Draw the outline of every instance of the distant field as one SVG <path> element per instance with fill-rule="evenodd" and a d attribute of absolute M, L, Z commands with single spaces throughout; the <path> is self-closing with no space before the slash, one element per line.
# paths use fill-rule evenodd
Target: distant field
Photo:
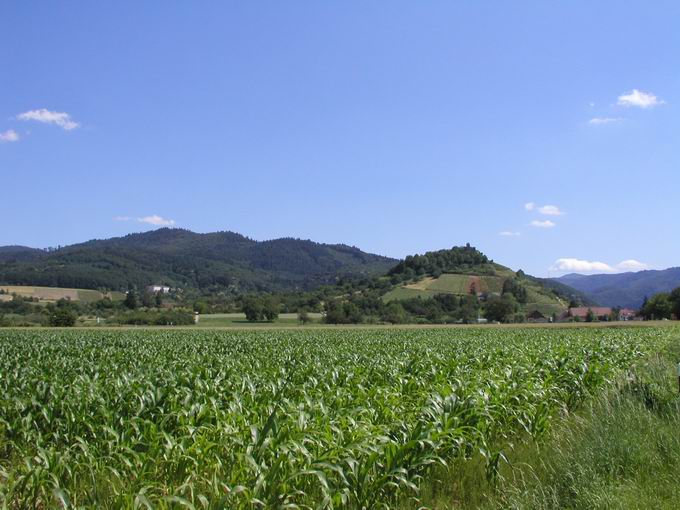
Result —
<path fill-rule="evenodd" d="M 224 314 L 205 314 L 200 316 L 198 326 L 207 328 L 214 327 L 227 327 L 258 326 L 269 327 L 274 326 L 299 325 L 298 317 L 297 313 L 285 313 L 279 314 L 278 320 L 271 322 L 248 322 L 244 313 L 226 313 Z M 319 323 L 321 318 L 321 313 L 309 313 L 310 319 L 314 322 Z"/>
<path fill-rule="evenodd" d="M 419 296 L 423 298 L 433 297 L 438 294 L 442 293 L 441 291 L 423 290 L 404 287 L 398 287 L 385 294 L 382 298 L 384 302 L 389 302 L 395 300 L 401 300 L 414 298 Z"/>
<path fill-rule="evenodd" d="M 76 301 L 90 302 L 102 299 L 106 295 L 96 290 L 65 288 L 30 286 L 14 286 L 0 285 L 0 289 L 4 290 L 7 294 L 3 297 L 10 300 L 13 293 L 23 297 L 32 298 L 36 298 L 42 301 L 57 301 L 61 299 Z M 120 300 L 124 299 L 124 294 L 120 292 L 113 292 L 106 294 L 114 300 Z"/>
<path fill-rule="evenodd" d="M 385 302 L 421 296 L 425 298 L 444 293 L 449 294 L 464 295 L 469 294 L 473 284 L 477 292 L 482 292 L 501 293 L 505 278 L 501 276 L 476 276 L 460 274 L 443 274 L 437 278 L 429 277 L 414 283 L 393 290 L 387 293 L 383 298 Z"/>

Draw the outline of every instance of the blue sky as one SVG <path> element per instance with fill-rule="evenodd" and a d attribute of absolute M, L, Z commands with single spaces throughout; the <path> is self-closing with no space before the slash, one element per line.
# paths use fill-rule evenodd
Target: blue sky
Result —
<path fill-rule="evenodd" d="M 680 168 L 680 2 L 641 2 L 309 2 L 38 2 L 6 1 L 0 8 L 0 43 L 4 49 L 0 74 L 0 245 L 54 246 L 151 229 L 165 222 L 200 232 L 233 230 L 259 240 L 285 236 L 356 245 L 368 251 L 396 257 L 471 242 L 498 262 L 539 275 L 680 266 L 678 173 Z"/>

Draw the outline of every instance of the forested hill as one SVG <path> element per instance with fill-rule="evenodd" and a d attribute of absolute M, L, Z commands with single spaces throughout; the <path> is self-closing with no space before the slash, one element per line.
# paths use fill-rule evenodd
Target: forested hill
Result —
<path fill-rule="evenodd" d="M 404 260 L 400 262 L 390 270 L 389 275 L 404 275 L 408 278 L 415 276 L 427 275 L 437 277 L 443 273 L 448 272 L 455 272 L 469 270 L 480 270 L 492 262 L 487 256 L 475 248 L 468 244 L 464 246 L 429 252 L 422 255 L 407 256 Z"/>
<path fill-rule="evenodd" d="M 406 301 L 414 299 L 427 299 L 443 294 L 451 294 L 459 297 L 474 294 L 490 298 L 512 295 L 522 310 L 528 313 L 537 311 L 546 317 L 561 313 L 572 303 L 591 305 L 596 304 L 582 293 L 564 284 L 527 275 L 522 271 L 515 272 L 508 268 L 496 263 L 480 251 L 468 244 L 466 245 L 407 257 L 392 268 L 388 275 L 393 286 L 383 296 L 384 301 Z"/>
<path fill-rule="evenodd" d="M 384 274 L 398 262 L 394 259 L 366 253 L 355 247 L 340 244 L 332 245 L 291 238 L 284 238 L 266 241 L 256 241 L 231 231 L 201 234 L 182 229 L 164 229 L 103 240 L 94 240 L 50 251 L 46 251 L 23 247 L 0 247 L 0 284 L 33 285 L 60 287 L 124 290 L 131 286 L 141 287 L 151 284 L 163 284 L 175 287 L 199 289 L 205 291 L 228 289 L 235 292 L 306 289 L 333 282 L 343 276 L 370 276 Z"/>

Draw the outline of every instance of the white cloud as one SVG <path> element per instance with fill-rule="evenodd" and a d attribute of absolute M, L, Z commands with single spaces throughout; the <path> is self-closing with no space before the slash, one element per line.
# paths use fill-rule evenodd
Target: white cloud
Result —
<path fill-rule="evenodd" d="M 644 92 L 634 88 L 630 93 L 619 95 L 617 103 L 619 106 L 630 107 L 651 108 L 663 104 L 664 102 L 651 93 Z"/>
<path fill-rule="evenodd" d="M 542 215 L 555 216 L 560 216 L 565 214 L 564 212 L 560 210 L 558 206 L 552 205 L 545 205 L 540 207 L 539 206 L 538 210 Z"/>
<path fill-rule="evenodd" d="M 555 205 L 547 205 L 539 206 L 534 202 L 525 203 L 524 207 L 526 211 L 536 211 L 542 215 L 553 216 L 561 216 L 567 213 L 561 211 L 559 207 Z"/>
<path fill-rule="evenodd" d="M 620 118 L 602 117 L 596 117 L 589 120 L 587 124 L 594 125 L 603 125 L 622 122 L 620 121 L 624 120 Z"/>
<path fill-rule="evenodd" d="M 166 219 L 158 215 L 144 216 L 146 217 L 137 218 L 137 222 L 158 226 L 171 226 L 175 224 L 175 220 L 170 219 Z"/>
<path fill-rule="evenodd" d="M 522 234 L 520 232 L 508 231 L 503 231 L 499 233 L 500 236 L 507 237 L 518 237 Z"/>
<path fill-rule="evenodd" d="M 574 258 L 559 258 L 550 269 L 552 271 L 586 273 L 614 273 L 634 271 L 639 271 L 649 268 L 648 264 L 632 259 L 624 260 L 615 266 L 599 261 L 591 261 Z"/>
<path fill-rule="evenodd" d="M 590 261 L 574 258 L 561 258 L 556 261 L 551 270 L 584 273 L 610 273 L 615 272 L 615 269 L 606 263 L 597 261 Z"/>
<path fill-rule="evenodd" d="M 534 227 L 541 228 L 552 228 L 556 226 L 557 225 L 553 222 L 549 220 L 542 221 L 538 220 L 533 220 L 535 221 L 530 222 L 530 225 Z"/>
<path fill-rule="evenodd" d="M 6 143 L 11 142 L 17 142 L 20 138 L 18 134 L 13 130 L 11 129 L 4 132 L 0 133 L 0 142 Z"/>
<path fill-rule="evenodd" d="M 45 109 L 38 109 L 25 112 L 17 115 L 17 119 L 25 121 L 35 121 L 43 123 L 56 125 L 66 130 L 72 130 L 79 127 L 79 123 L 72 120 L 70 114 L 63 112 L 56 112 Z"/>
<path fill-rule="evenodd" d="M 650 266 L 647 264 L 633 259 L 629 259 L 621 262 L 617 265 L 617 268 L 623 271 L 640 271 L 648 268 Z"/>
<path fill-rule="evenodd" d="M 114 221 L 128 221 L 132 219 L 131 217 L 127 216 L 116 216 L 112 219 L 114 219 Z"/>

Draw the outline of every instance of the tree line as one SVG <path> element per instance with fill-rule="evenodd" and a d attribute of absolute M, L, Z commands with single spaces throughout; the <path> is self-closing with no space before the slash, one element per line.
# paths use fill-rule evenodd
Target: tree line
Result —
<path fill-rule="evenodd" d="M 639 313 L 647 320 L 654 320 L 673 319 L 680 320 L 680 286 L 669 293 L 659 293 L 648 299 L 646 297 Z"/>

